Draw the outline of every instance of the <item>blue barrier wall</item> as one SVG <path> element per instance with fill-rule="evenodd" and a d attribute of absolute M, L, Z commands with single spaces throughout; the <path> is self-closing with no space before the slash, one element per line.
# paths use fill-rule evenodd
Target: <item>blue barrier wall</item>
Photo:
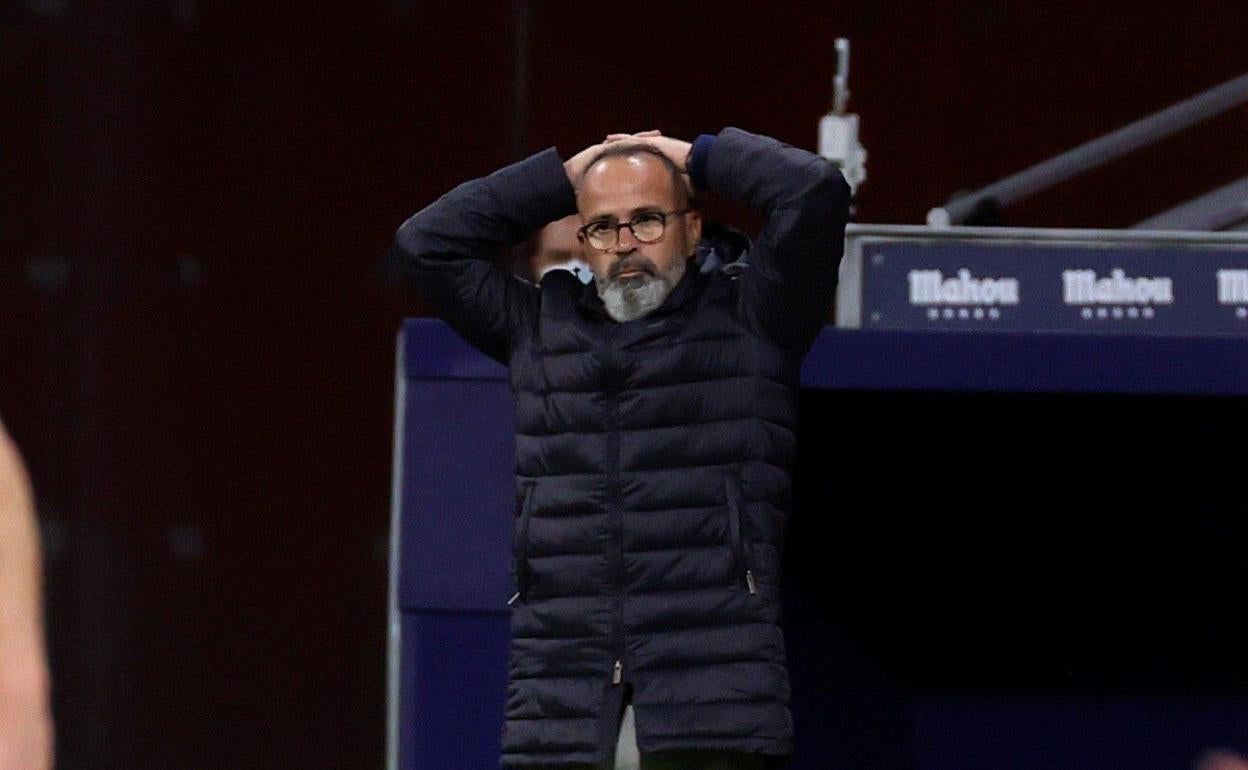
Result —
<path fill-rule="evenodd" d="M 829 484 L 818 467 L 798 472 L 799 568 L 786 576 L 785 598 L 798 742 L 793 768 L 873 767 L 936 770 L 973 767 L 1182 768 L 1209 746 L 1248 742 L 1244 666 L 1231 643 L 1210 651 L 1205 669 L 1153 657 L 1192 656 L 1180 630 L 1156 643 L 1144 639 L 1118 667 L 1102 665 L 1113 653 L 1087 658 L 1062 646 L 1060 629 L 1045 634 L 1039 664 L 1027 662 L 1026 630 L 1017 630 L 1018 617 L 1035 616 L 1027 602 L 1074 602 L 1085 615 L 1078 580 L 1106 580 L 1088 564 L 1057 594 L 1012 567 L 1037 555 L 984 560 L 982 581 L 946 584 L 975 596 L 979 583 L 1000 580 L 1023 591 L 1003 644 L 1025 675 L 985 671 L 993 656 L 974 653 L 974 638 L 991 625 L 992 604 L 975 605 L 962 616 L 932 610 L 923 585 L 943 585 L 945 566 L 907 533 L 925 527 L 925 511 L 909 503 L 896 524 L 882 520 L 869 464 L 851 467 L 842 484 Z M 512 401 L 504 369 L 475 352 L 438 321 L 411 320 L 402 329 L 396 506 L 398 549 L 392 609 L 395 625 L 394 765 L 405 770 L 497 767 L 505 681 L 512 494 Z M 849 441 L 896 475 L 910 462 L 904 446 L 876 434 L 899 429 L 889 422 L 894 401 L 872 401 L 866 394 L 930 393 L 1037 394 L 1049 411 L 1033 418 L 1032 441 L 1048 418 L 1068 411 L 1060 399 L 1119 394 L 1177 397 L 1176 401 L 1136 401 L 1135 412 L 1179 409 L 1171 434 L 1192 421 L 1221 425 L 1248 393 L 1248 338 L 827 330 L 819 338 L 803 369 L 806 447 Z M 830 548 L 812 552 L 819 511 L 833 508 L 832 521 L 865 521 L 862 539 L 902 538 L 898 557 L 876 570 L 856 563 L 848 552 L 832 570 L 817 564 L 855 538 L 844 531 Z M 1180 617 L 1184 596 L 1158 600 L 1161 621 L 1203 624 L 1188 635 L 1220 645 L 1220 615 L 1244 595 L 1233 587 L 1204 596 L 1212 614 Z M 1176 547 L 1174 575 L 1190 574 L 1189 554 L 1243 533 L 1214 520 L 1204 540 Z M 1147 582 L 1122 586 L 1131 622 L 1148 611 Z M 979 544 L 947 538 L 940 547 L 974 562 Z M 1102 634 L 1093 643 L 1115 638 L 1092 617 L 1070 626 L 1074 633 Z M 1137 554 L 1167 554 L 1164 532 L 1132 546 Z M 1079 527 L 1080 508 L 1046 517 L 1060 527 Z M 1234 484 L 1200 504 L 1211 510 L 1239 494 Z M 1019 456 L 1027 468 L 1045 464 L 1046 444 Z M 1109 524 L 1080 535 L 1090 542 L 1116 537 Z M 861 412 L 882 413 L 839 417 L 840 392 Z M 1062 673 L 1070 659 L 1110 673 Z M 1204 399 L 1205 417 L 1185 417 L 1194 397 Z M 1092 419 L 1105 412 L 1098 402 L 1079 406 Z M 992 408 L 1026 411 L 1035 404 L 1030 400 Z M 948 451 L 983 451 L 971 441 Z M 1061 548 L 1060 539 L 1040 538 L 1046 548 Z M 1013 453 L 1008 440 L 991 451 Z M 1235 434 L 1248 439 L 1248 418 Z M 923 564 L 927 574 L 912 574 L 912 564 Z M 1230 642 L 1242 630 L 1226 627 Z M 906 605 L 921 595 L 925 606 Z"/>

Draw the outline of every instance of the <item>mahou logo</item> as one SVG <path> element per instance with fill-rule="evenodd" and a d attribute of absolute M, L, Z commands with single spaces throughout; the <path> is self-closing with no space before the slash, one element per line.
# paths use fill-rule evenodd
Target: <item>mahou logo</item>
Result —
<path fill-rule="evenodd" d="M 1240 269 L 1223 269 L 1216 272 L 1217 285 L 1217 294 L 1219 305 L 1236 305 L 1235 314 L 1238 319 L 1248 319 L 1248 275 L 1248 270 Z"/>
<path fill-rule="evenodd" d="M 1122 269 L 1114 268 L 1108 277 L 1100 277 L 1092 270 L 1067 270 L 1062 273 L 1064 303 L 1068 305 L 1168 305 L 1173 303 L 1172 280 L 1168 277 L 1128 277 Z"/>
<path fill-rule="evenodd" d="M 1172 280 L 1168 277 L 1129 277 L 1122 269 L 1114 268 L 1107 277 L 1098 276 L 1094 270 L 1067 270 L 1062 273 L 1064 303 L 1069 306 L 1081 306 L 1080 317 L 1085 320 L 1146 320 L 1154 318 L 1156 305 L 1171 305 L 1174 301 Z"/>
<path fill-rule="evenodd" d="M 1218 304 L 1228 305 L 1248 304 L 1248 270 L 1236 269 L 1217 270 Z"/>
<path fill-rule="evenodd" d="M 973 306 L 1019 305 L 1019 281 L 1013 277 L 990 278 L 975 278 L 968 269 L 958 269 L 956 277 L 946 278 L 940 270 L 912 270 L 908 274 L 910 304 L 915 306 L 938 305 Z"/>
<path fill-rule="evenodd" d="M 956 276 L 946 277 L 939 269 L 913 270 L 908 273 L 909 305 L 925 307 L 928 321 L 957 320 L 995 322 L 1001 318 L 1000 306 L 1019 305 L 1019 280 L 1012 277 L 976 278 L 967 268 L 958 269 Z"/>

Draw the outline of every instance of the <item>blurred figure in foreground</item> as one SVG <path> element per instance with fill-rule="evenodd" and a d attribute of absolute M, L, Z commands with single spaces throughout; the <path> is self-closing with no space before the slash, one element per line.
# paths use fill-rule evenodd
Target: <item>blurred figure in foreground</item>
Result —
<path fill-rule="evenodd" d="M 53 731 L 49 700 L 50 680 L 44 650 L 41 602 L 41 573 L 39 543 L 29 480 L 17 450 L 4 427 L 0 423 L 0 770 L 47 770 L 52 767 Z"/>
<path fill-rule="evenodd" d="M 1248 770 L 1248 760 L 1234 753 L 1219 750 L 1210 753 L 1201 759 L 1197 766 L 1197 770 Z"/>

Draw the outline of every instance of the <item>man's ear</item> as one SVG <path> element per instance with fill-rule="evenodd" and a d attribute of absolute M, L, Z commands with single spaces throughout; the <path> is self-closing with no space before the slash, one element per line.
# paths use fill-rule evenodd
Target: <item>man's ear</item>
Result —
<path fill-rule="evenodd" d="M 687 217 L 687 229 L 690 239 L 690 254 L 696 252 L 697 246 L 701 239 L 702 227 L 702 218 L 700 212 L 695 209 L 684 215 Z"/>

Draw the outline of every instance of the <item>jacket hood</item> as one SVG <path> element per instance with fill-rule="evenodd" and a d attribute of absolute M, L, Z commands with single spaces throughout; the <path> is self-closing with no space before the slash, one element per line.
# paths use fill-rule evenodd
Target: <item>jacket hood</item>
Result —
<path fill-rule="evenodd" d="M 701 273 L 710 273 L 721 271 L 734 275 L 748 266 L 748 255 L 751 244 L 747 236 L 741 231 L 724 224 L 708 221 L 703 224 L 702 238 L 699 242 L 695 256 L 695 260 Z"/>

